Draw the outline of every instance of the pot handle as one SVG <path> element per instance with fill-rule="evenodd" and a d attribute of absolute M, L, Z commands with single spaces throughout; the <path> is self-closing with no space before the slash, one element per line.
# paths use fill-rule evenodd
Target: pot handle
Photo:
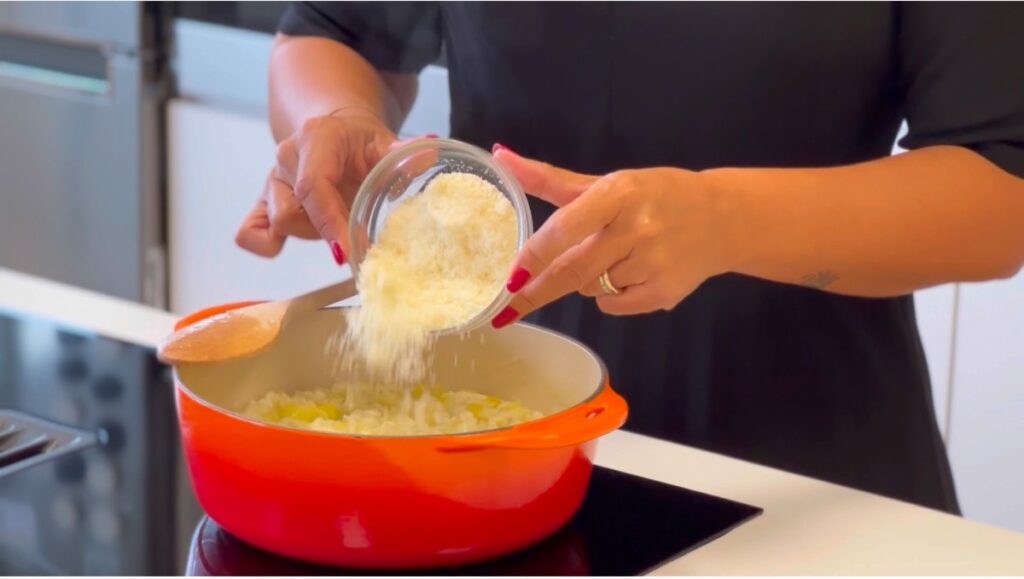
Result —
<path fill-rule="evenodd" d="M 560 413 L 506 430 L 469 436 L 447 436 L 437 444 L 437 450 L 444 452 L 456 452 L 489 449 L 510 449 L 541 450 L 574 446 L 600 437 L 622 426 L 628 414 L 628 408 L 624 399 L 606 384 L 600 393 L 592 399 Z"/>

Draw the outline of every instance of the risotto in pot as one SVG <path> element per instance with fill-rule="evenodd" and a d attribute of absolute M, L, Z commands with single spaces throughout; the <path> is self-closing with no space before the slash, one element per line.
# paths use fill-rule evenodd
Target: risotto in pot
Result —
<path fill-rule="evenodd" d="M 349 396 L 360 389 L 340 387 L 301 391 L 288 394 L 272 392 L 250 403 L 244 411 L 245 415 L 252 418 L 291 427 L 350 434 L 399 436 L 408 435 L 452 434 L 497 429 L 540 418 L 544 415 L 515 401 L 508 401 L 466 390 L 446 391 L 439 388 L 418 387 L 390 392 L 382 392 L 369 396 L 359 393 L 359 404 L 349 404 Z"/>

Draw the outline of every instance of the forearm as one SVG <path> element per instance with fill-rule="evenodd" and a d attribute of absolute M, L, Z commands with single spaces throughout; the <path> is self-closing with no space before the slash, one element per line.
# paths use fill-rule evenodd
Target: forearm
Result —
<path fill-rule="evenodd" d="M 271 127 L 276 140 L 281 141 L 295 132 L 305 120 L 343 109 L 358 114 L 373 116 L 397 132 L 416 96 L 416 76 L 410 75 L 380 72 L 356 52 L 341 43 L 317 37 L 292 37 L 278 35 L 271 54 L 269 81 L 269 110 Z"/>
<path fill-rule="evenodd" d="M 888 296 L 908 293 L 920 288 L 953 281 L 977 281 L 1012 276 L 1024 262 L 1024 181 L 1008 174 L 975 153 L 961 147 L 931 147 L 888 158 L 843 167 L 820 169 L 719 169 L 702 172 L 714 192 L 732 270 L 757 277 L 815 287 L 844 294 L 867 296 Z"/>

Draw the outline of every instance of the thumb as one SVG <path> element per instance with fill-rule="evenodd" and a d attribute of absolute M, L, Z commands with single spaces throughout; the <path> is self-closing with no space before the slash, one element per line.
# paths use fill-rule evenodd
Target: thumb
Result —
<path fill-rule="evenodd" d="M 561 207 L 574 200 L 597 181 L 598 177 L 574 172 L 521 156 L 503 145 L 495 144 L 492 150 L 493 158 L 510 172 L 522 185 L 527 193 Z"/>

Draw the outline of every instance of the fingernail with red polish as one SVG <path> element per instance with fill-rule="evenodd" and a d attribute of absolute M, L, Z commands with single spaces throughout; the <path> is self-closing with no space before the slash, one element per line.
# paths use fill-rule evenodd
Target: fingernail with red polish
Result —
<path fill-rule="evenodd" d="M 518 312 L 510 306 L 507 306 L 502 310 L 492 319 L 491 324 L 493 328 L 498 329 L 508 325 L 518 317 Z"/>
<path fill-rule="evenodd" d="M 515 151 L 508 147 L 500 143 L 494 143 L 492 147 L 492 156 L 500 151 L 504 150 L 509 152 L 515 154 Z"/>
<path fill-rule="evenodd" d="M 506 284 L 506 288 L 510 293 L 514 293 L 520 290 L 524 286 L 531 276 L 530 272 L 523 268 L 517 268 L 511 275 Z"/>
<path fill-rule="evenodd" d="M 431 139 L 435 139 L 439 138 L 439 135 L 435 133 L 430 133 L 425 135 L 425 138 Z"/>
<path fill-rule="evenodd" d="M 330 244 L 331 251 L 335 261 L 340 266 L 345 263 L 345 257 L 343 249 L 337 241 L 331 241 Z"/>

